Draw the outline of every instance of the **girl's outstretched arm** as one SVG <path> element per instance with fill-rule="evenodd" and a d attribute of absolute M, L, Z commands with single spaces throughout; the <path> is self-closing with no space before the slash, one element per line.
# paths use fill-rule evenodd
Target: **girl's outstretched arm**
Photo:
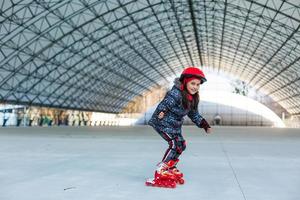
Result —
<path fill-rule="evenodd" d="M 198 110 L 190 110 L 187 115 L 188 115 L 188 116 L 192 121 L 194 123 L 200 128 L 203 128 L 200 126 L 202 119 L 205 119 L 199 114 Z"/>
<path fill-rule="evenodd" d="M 198 110 L 191 110 L 190 112 L 189 110 L 188 116 L 199 128 L 203 128 L 204 129 L 206 133 L 211 133 L 211 128 L 207 121 L 199 114 Z"/>

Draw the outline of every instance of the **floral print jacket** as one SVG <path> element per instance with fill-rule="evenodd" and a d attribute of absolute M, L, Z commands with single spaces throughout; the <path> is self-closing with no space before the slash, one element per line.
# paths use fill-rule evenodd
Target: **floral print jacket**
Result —
<path fill-rule="evenodd" d="M 193 110 L 185 109 L 182 104 L 182 95 L 180 89 L 180 82 L 177 77 L 174 82 L 174 85 L 170 91 L 168 91 L 166 95 L 162 101 L 158 105 L 151 118 L 148 123 L 151 126 L 158 131 L 174 134 L 181 134 L 181 130 L 184 119 L 184 116 L 188 115 L 189 118 L 200 128 L 202 128 L 201 123 L 202 119 L 205 119 L 199 114 L 198 110 Z M 160 112 L 164 112 L 164 117 L 161 119 L 157 118 Z"/>

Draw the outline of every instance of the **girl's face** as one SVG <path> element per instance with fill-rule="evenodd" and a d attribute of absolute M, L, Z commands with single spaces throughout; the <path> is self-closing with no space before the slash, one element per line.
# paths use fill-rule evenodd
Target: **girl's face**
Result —
<path fill-rule="evenodd" d="M 188 82 L 186 88 L 187 86 L 187 91 L 192 95 L 193 95 L 198 92 L 198 91 L 200 87 L 200 83 L 201 83 L 199 79 L 194 79 Z"/>

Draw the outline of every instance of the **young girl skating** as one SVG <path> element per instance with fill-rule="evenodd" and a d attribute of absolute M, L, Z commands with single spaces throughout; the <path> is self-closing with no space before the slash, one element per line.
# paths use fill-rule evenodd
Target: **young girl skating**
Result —
<path fill-rule="evenodd" d="M 149 125 L 153 127 L 158 132 L 162 138 L 168 142 L 169 146 L 164 155 L 162 161 L 158 164 L 153 178 L 146 181 L 147 186 L 169 187 L 173 188 L 176 187 L 176 183 L 184 184 L 183 175 L 176 167 L 176 165 L 179 161 L 179 157 L 186 148 L 186 143 L 182 135 L 182 131 L 183 117 L 186 115 L 200 128 L 204 129 L 206 133 L 211 133 L 211 128 L 205 119 L 198 113 L 199 91 L 200 84 L 204 83 L 206 80 L 204 73 L 199 68 L 193 67 L 187 67 L 182 73 L 180 77 L 175 79 L 173 88 L 168 92 L 163 100 L 159 103 L 150 120 L 149 121 Z"/>

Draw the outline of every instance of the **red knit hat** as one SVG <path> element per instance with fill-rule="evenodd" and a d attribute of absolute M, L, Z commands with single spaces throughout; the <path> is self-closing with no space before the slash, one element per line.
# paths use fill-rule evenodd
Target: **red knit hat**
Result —
<path fill-rule="evenodd" d="M 197 79 L 201 81 L 201 79 L 197 77 L 193 76 L 191 77 L 185 77 L 183 80 L 183 84 L 182 82 L 181 89 L 183 90 L 184 85 L 185 85 L 189 82 L 195 79 Z"/>
<path fill-rule="evenodd" d="M 184 86 L 189 82 L 195 79 L 198 79 L 200 81 L 202 80 L 198 77 L 194 76 L 191 77 L 186 77 L 184 78 L 182 83 L 181 84 L 180 89 L 183 90 L 184 90 Z"/>
<path fill-rule="evenodd" d="M 194 67 L 189 67 L 185 69 L 184 70 L 181 75 L 179 79 L 183 84 L 185 78 L 196 77 L 201 80 L 201 84 L 207 81 L 207 79 L 206 79 L 204 74 L 203 71 L 198 68 Z"/>

